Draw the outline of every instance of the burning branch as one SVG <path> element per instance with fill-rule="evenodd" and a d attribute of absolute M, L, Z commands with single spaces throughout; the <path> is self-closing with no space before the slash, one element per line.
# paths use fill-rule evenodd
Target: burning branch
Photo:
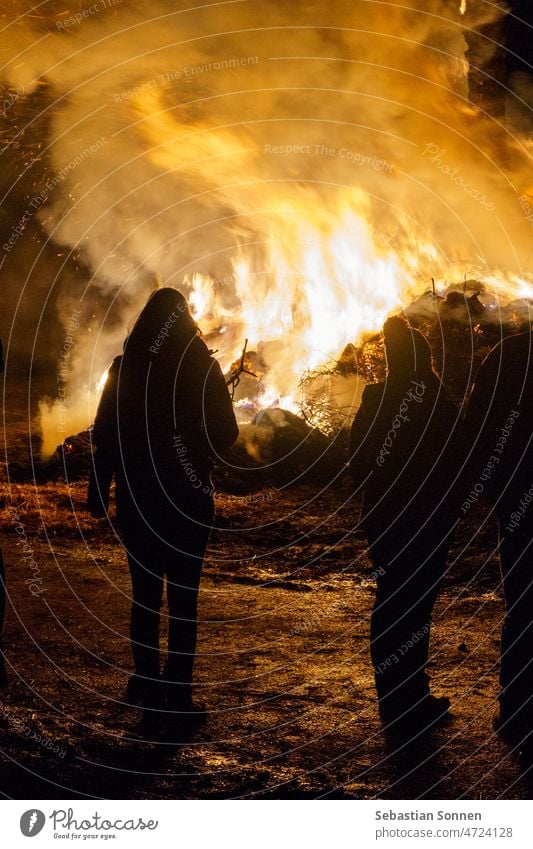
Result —
<path fill-rule="evenodd" d="M 255 378 L 259 377 L 254 372 L 246 368 L 245 363 L 246 352 L 248 341 L 246 338 L 245 341 L 240 359 L 231 372 L 226 382 L 227 386 L 232 388 L 230 390 L 232 401 L 234 398 L 235 391 L 239 384 L 242 374 L 246 374 Z"/>

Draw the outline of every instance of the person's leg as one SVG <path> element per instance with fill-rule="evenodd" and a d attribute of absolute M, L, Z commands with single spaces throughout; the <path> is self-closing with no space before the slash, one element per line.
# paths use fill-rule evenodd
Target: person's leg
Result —
<path fill-rule="evenodd" d="M 415 545 L 410 554 L 412 573 L 404 585 L 406 613 L 405 618 L 404 641 L 401 647 L 405 679 L 413 697 L 418 702 L 430 695 L 429 678 L 426 671 L 428 660 L 431 629 L 434 609 L 447 561 L 448 545 L 444 544 L 435 549 L 424 541 L 422 545 Z"/>
<path fill-rule="evenodd" d="M 159 643 L 160 613 L 162 601 L 163 579 L 164 566 L 156 542 L 150 545 L 148 541 L 129 537 L 125 540 L 132 585 L 132 596 L 130 637 L 136 675 L 138 675 L 141 699 L 144 706 L 155 706 L 160 700 L 160 662 Z"/>
<path fill-rule="evenodd" d="M 377 586 L 376 599 L 371 619 L 371 651 L 381 715 L 385 723 L 406 715 L 414 707 L 424 708 L 430 694 L 428 677 L 426 671 L 432 614 L 446 560 L 446 547 L 442 546 L 435 551 L 419 542 L 408 544 L 402 554 L 397 544 L 386 551 L 382 544 L 373 547 Z"/>
<path fill-rule="evenodd" d="M 198 563 L 182 563 L 167 578 L 167 588 L 169 612 L 169 626 L 168 657 L 165 669 L 167 683 L 168 708 L 178 710 L 182 705 L 185 710 L 192 702 L 192 684 L 197 638 L 197 606 L 201 567 Z"/>
<path fill-rule="evenodd" d="M 182 552 L 173 552 L 172 559 L 167 568 L 167 593 L 169 616 L 168 659 L 165 668 L 165 676 L 167 683 L 167 703 L 170 710 L 185 710 L 192 705 L 192 685 L 197 637 L 197 607 L 200 578 L 208 536 L 205 529 L 192 525 L 181 538 L 180 545 Z"/>
<path fill-rule="evenodd" d="M 5 686 L 7 679 L 5 670 L 3 634 L 5 613 L 6 599 L 5 571 L 2 551 L 0 548 L 0 686 Z"/>
<path fill-rule="evenodd" d="M 524 735 L 533 731 L 533 549 L 531 524 L 526 515 L 517 527 L 510 531 L 505 528 L 511 523 L 508 517 L 500 519 L 500 555 L 506 610 L 501 639 L 500 700 L 500 721 L 503 731 Z"/>
<path fill-rule="evenodd" d="M 407 578 L 404 582 L 396 576 L 390 581 L 382 576 L 378 581 L 375 605 L 371 619 L 371 653 L 375 671 L 375 679 L 381 713 L 384 719 L 400 716 L 429 695 L 429 681 L 425 669 L 427 661 L 430 621 L 425 605 L 415 602 L 413 593 L 417 590 Z"/>
<path fill-rule="evenodd" d="M 400 662 L 400 657 L 397 651 L 401 637 L 398 626 L 398 612 L 396 606 L 395 597 L 397 589 L 396 583 L 387 572 L 388 566 L 382 564 L 381 568 L 386 574 L 381 573 L 377 580 L 376 596 L 371 616 L 370 631 L 370 645 L 371 657 L 374 668 L 375 682 L 381 716 L 385 720 L 388 714 L 392 714 L 393 706 L 397 704 L 395 696 L 401 683 L 401 673 L 398 669 Z M 375 558 L 373 562 L 376 568 Z"/>
<path fill-rule="evenodd" d="M 400 649 L 405 631 L 403 590 L 402 590 L 404 570 L 397 549 L 390 538 L 373 539 L 372 534 L 368 534 L 370 545 L 369 549 L 376 578 L 376 596 L 371 618 L 370 636 L 371 640 L 370 647 L 375 677 L 375 682 L 381 717 L 386 722 L 405 709 L 400 702 L 405 700 L 405 684 Z"/>

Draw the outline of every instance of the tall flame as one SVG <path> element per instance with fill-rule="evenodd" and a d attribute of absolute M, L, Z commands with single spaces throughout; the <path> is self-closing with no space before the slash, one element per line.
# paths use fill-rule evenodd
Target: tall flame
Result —
<path fill-rule="evenodd" d="M 251 245 L 245 241 L 232 259 L 232 273 L 222 280 L 197 272 L 184 279 L 195 319 L 217 347 L 223 366 L 228 367 L 238 356 L 245 338 L 260 352 L 265 368 L 257 404 L 276 403 L 291 410 L 297 409 L 296 392 L 301 375 L 337 357 L 344 346 L 381 327 L 385 318 L 426 288 L 435 266 L 451 280 L 462 278 L 463 270 L 458 263 L 444 261 L 435 246 L 400 211 L 395 213 L 396 239 L 392 239 L 371 222 L 375 216 L 369 194 L 355 187 L 336 186 L 328 205 L 312 186 L 286 181 L 262 181 L 257 188 L 258 153 L 242 130 L 238 146 L 235 137 L 225 129 L 207 131 L 197 124 L 193 129 L 179 122 L 170 111 L 165 111 L 162 92 L 147 91 L 136 97 L 137 127 L 145 140 L 146 157 L 170 172 L 185 168 L 199 180 L 211 183 L 223 173 L 224 195 L 243 216 L 252 211 L 256 238 Z M 485 273 L 496 296 L 532 297 L 533 285 L 515 273 Z"/>
<path fill-rule="evenodd" d="M 94 276 L 84 295 L 93 305 L 102 291 L 119 304 L 101 333 L 78 335 L 71 359 L 68 397 L 69 433 L 88 419 L 98 377 L 121 346 L 128 320 L 142 305 L 157 278 L 185 290 L 200 326 L 226 369 L 238 358 L 247 337 L 260 404 L 278 403 L 295 409 L 301 375 L 340 355 L 344 345 L 379 327 L 387 315 L 427 288 L 433 276 L 439 286 L 469 278 L 481 279 L 497 300 L 533 296 L 530 271 L 533 206 L 530 139 L 485 98 L 481 107 L 470 90 L 469 57 L 482 77 L 498 48 L 493 36 L 483 37 L 484 28 L 501 20 L 506 4 L 476 0 L 413 0 L 383 4 L 361 0 L 219 3 L 194 8 L 168 0 L 129 0 L 78 22 L 57 3 L 50 3 L 50 18 L 35 18 L 14 0 L 10 23 L 6 22 L 4 77 L 24 100 L 48 85 L 51 104 L 46 143 L 52 190 L 34 215 L 52 238 L 80 254 Z M 54 405 L 42 408 L 47 445 L 57 436 Z"/>

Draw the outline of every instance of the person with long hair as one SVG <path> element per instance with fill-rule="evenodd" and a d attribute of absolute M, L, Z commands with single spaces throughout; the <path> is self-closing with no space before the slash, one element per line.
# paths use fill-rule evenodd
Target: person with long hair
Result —
<path fill-rule="evenodd" d="M 123 355 L 113 361 L 97 411 L 93 432 L 95 450 L 87 504 L 94 516 L 106 516 L 111 478 L 115 476 L 117 517 L 125 545 L 132 583 L 131 644 L 142 709 L 141 732 L 149 737 L 160 733 L 164 724 L 172 733 L 182 730 L 202 713 L 191 697 L 197 634 L 197 602 L 202 564 L 214 517 L 214 499 L 210 476 L 214 459 L 237 440 L 238 430 L 233 407 L 219 364 L 210 354 L 189 311 L 185 297 L 173 288 L 162 288 L 151 295 L 124 344 Z M 160 615 L 165 577 L 168 608 L 168 655 L 163 672 L 160 667 Z"/>
<path fill-rule="evenodd" d="M 381 718 L 386 732 L 393 735 L 416 736 L 445 717 L 450 704 L 446 697 L 437 698 L 430 693 L 427 666 L 432 613 L 446 564 L 450 534 L 455 521 L 455 484 L 458 412 L 449 400 L 439 379 L 432 368 L 431 350 L 425 337 L 400 317 L 387 319 L 383 331 L 388 374 L 384 382 L 367 385 L 351 429 L 349 467 L 354 481 L 363 492 L 361 523 L 367 537 L 377 588 L 371 620 L 371 652 Z"/>

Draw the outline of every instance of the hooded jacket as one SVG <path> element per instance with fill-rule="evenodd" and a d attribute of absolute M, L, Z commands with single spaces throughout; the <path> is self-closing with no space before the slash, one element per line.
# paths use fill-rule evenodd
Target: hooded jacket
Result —
<path fill-rule="evenodd" d="M 213 502 L 210 476 L 214 460 L 237 439 L 238 429 L 231 400 L 219 364 L 210 354 L 204 342 L 197 336 L 175 357 L 175 367 L 162 369 L 156 359 L 137 365 L 127 362 L 127 354 L 113 361 L 97 411 L 92 437 L 96 448 L 93 474 L 89 494 L 89 507 L 98 512 L 107 507 L 111 477 L 116 477 L 117 516 L 121 525 L 130 528 L 139 520 L 147 521 L 153 526 L 164 527 L 181 516 L 209 520 Z"/>
<path fill-rule="evenodd" d="M 448 399 L 442 385 L 433 372 L 420 376 L 416 374 L 398 379 L 389 377 L 385 382 L 368 385 L 363 392 L 362 401 L 351 428 L 349 469 L 357 486 L 363 488 L 363 503 L 362 524 L 366 529 L 379 531 L 392 526 L 422 526 L 426 520 L 449 520 L 455 508 L 454 488 L 456 483 L 457 465 L 458 412 Z"/>

